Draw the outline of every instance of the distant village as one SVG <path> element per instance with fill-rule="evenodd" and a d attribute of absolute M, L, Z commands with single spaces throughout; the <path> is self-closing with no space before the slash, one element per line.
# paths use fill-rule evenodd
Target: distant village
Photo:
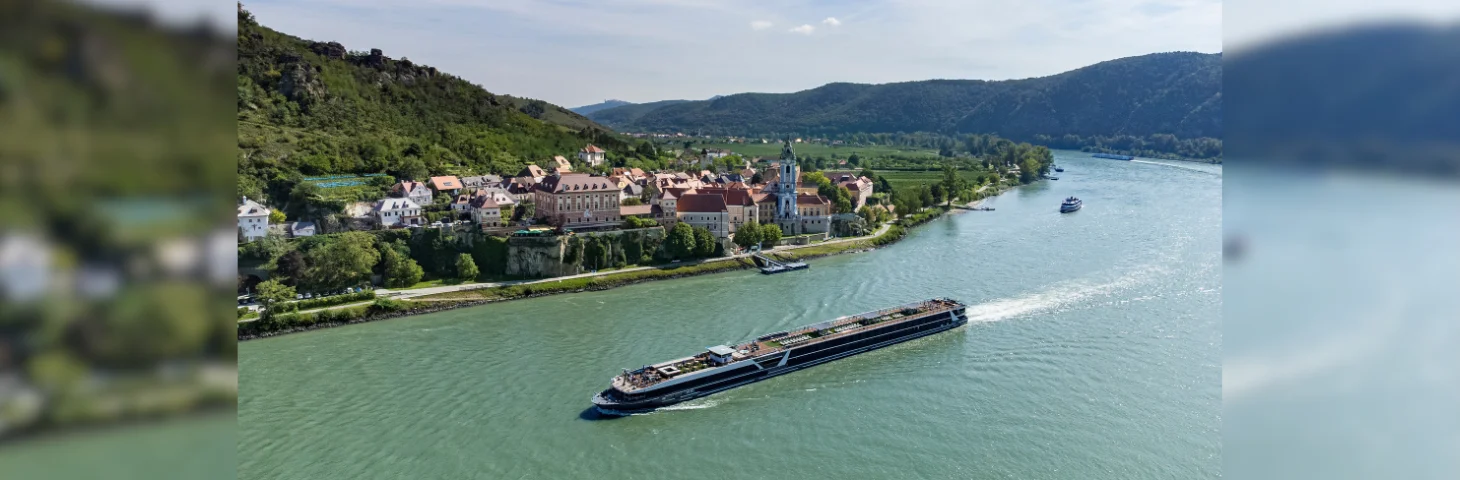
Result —
<path fill-rule="evenodd" d="M 709 170 L 659 171 L 647 172 L 637 168 L 612 168 L 606 176 L 574 171 L 573 163 L 559 154 L 542 164 L 529 164 L 514 176 L 485 175 L 462 177 L 447 175 L 401 180 L 390 187 L 388 195 L 365 208 L 351 209 L 352 229 L 438 228 L 467 226 L 489 234 L 506 235 L 525 229 L 546 227 L 583 232 L 619 229 L 631 225 L 657 224 L 669 228 L 680 222 L 707 229 L 722 241 L 732 237 L 739 227 L 751 222 L 778 225 L 787 236 L 830 232 L 835 215 L 833 202 L 818 192 L 819 185 L 802 181 L 791 141 L 786 141 L 779 159 L 744 160 L 743 168 L 715 173 Z M 242 198 L 237 208 L 240 244 L 272 235 L 303 237 L 315 235 L 317 226 L 309 221 L 280 222 L 281 213 L 250 198 Z M 848 190 L 853 213 L 865 205 L 873 192 L 873 180 L 854 172 L 823 171 L 832 184 Z M 596 168 L 605 165 L 605 150 L 589 143 L 577 152 L 578 163 Z M 703 166 L 734 154 L 726 150 L 704 150 L 696 166 Z M 449 212 L 436 222 L 428 221 L 427 211 Z"/>

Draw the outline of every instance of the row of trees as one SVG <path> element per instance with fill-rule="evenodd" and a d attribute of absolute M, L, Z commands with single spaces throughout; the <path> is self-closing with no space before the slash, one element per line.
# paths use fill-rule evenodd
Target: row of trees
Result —
<path fill-rule="evenodd" d="M 778 244 L 783 234 L 779 226 L 774 224 L 768 224 L 762 225 L 755 221 L 751 221 L 739 227 L 732 239 L 734 243 L 742 248 L 750 248 L 756 245 L 761 245 L 765 248 L 773 247 Z"/>
<path fill-rule="evenodd" d="M 437 229 L 427 229 L 413 235 L 407 230 L 368 232 L 359 231 L 314 236 L 290 241 L 275 237 L 267 237 L 239 248 L 240 259 L 258 263 L 281 285 L 303 292 L 324 292 L 369 284 L 373 275 L 381 275 L 385 286 L 397 288 L 411 286 L 427 277 L 465 281 L 476 280 L 484 274 L 501 275 L 505 273 L 507 248 L 506 239 L 473 233 L 459 236 Z"/>
<path fill-rule="evenodd" d="M 704 227 L 694 227 L 684 222 L 678 222 L 667 234 L 664 245 L 667 254 L 674 259 L 684 259 L 703 258 L 719 256 L 723 255 L 723 247 L 714 234 Z"/>

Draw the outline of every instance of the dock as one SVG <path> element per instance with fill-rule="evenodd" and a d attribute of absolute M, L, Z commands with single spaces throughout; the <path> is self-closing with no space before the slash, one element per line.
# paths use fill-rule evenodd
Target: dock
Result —
<path fill-rule="evenodd" d="M 787 263 L 778 262 L 758 252 L 751 255 L 756 259 L 758 264 L 762 265 L 760 269 L 763 274 L 768 274 L 781 273 L 789 271 L 805 269 L 809 268 L 809 265 L 802 261 L 791 262 Z"/>

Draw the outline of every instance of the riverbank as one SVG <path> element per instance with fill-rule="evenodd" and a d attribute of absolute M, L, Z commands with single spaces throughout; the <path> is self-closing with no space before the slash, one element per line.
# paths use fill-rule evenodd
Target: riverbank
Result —
<path fill-rule="evenodd" d="M 286 314 L 238 324 L 238 340 L 243 341 L 314 330 L 423 314 L 500 302 L 561 294 L 600 291 L 646 282 L 720 273 L 757 267 L 747 254 L 687 264 L 639 268 L 626 271 L 559 279 L 549 279 L 427 295 L 405 300 L 380 298 L 372 304 Z M 947 206 L 936 206 L 919 213 L 883 226 L 878 234 L 866 238 L 842 240 L 767 252 L 769 256 L 782 260 L 804 260 L 845 253 L 863 252 L 889 245 L 905 237 L 908 230 L 947 214 L 951 209 Z"/>

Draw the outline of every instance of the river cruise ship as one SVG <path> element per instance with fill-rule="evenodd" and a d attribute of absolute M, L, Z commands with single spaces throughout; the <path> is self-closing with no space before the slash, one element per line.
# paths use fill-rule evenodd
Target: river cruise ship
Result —
<path fill-rule="evenodd" d="M 752 341 L 734 345 L 718 345 L 692 356 L 627 370 L 612 379 L 610 387 L 595 395 L 592 400 L 599 411 L 611 415 L 645 411 L 686 401 L 816 365 L 959 327 L 967 323 L 966 304 L 950 299 L 938 298 L 831 320 L 794 329 L 761 336 Z"/>

